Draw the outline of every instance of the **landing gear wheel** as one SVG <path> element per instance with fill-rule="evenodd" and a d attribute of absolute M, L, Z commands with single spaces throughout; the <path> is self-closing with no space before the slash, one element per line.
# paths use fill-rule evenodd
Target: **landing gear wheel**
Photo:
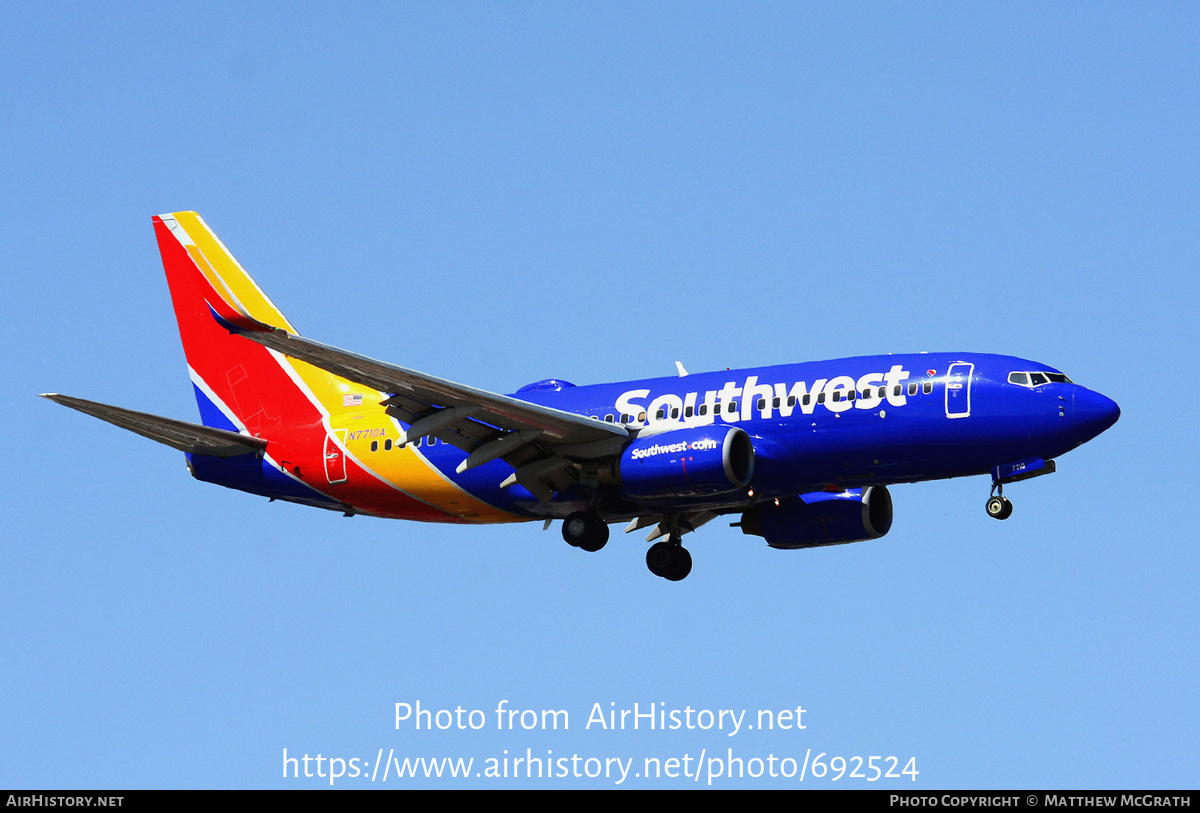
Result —
<path fill-rule="evenodd" d="M 989 516 L 1001 520 L 1007 519 L 1012 514 L 1013 506 L 1010 500 L 1003 496 L 991 496 L 986 503 L 986 510 Z"/>
<path fill-rule="evenodd" d="M 646 560 L 648 568 L 655 575 L 673 581 L 679 581 L 685 578 L 690 572 L 692 568 L 692 559 L 689 551 L 677 542 L 664 542 L 653 544 L 647 551 Z"/>
<path fill-rule="evenodd" d="M 609 527 L 594 514 L 579 511 L 571 514 L 562 522 L 562 534 L 565 541 L 573 547 L 578 547 L 586 551 L 594 552 L 603 548 L 609 539 Z"/>
<path fill-rule="evenodd" d="M 673 554 L 673 558 L 671 570 L 665 577 L 669 580 L 674 581 L 680 581 L 687 577 L 690 573 L 692 568 L 692 558 L 689 551 L 680 545 L 676 545 Z"/>
<path fill-rule="evenodd" d="M 670 567 L 672 556 L 671 558 L 670 544 L 666 542 L 660 542 L 651 546 L 648 550 L 646 556 L 646 564 L 651 573 L 660 577 L 665 577 Z"/>

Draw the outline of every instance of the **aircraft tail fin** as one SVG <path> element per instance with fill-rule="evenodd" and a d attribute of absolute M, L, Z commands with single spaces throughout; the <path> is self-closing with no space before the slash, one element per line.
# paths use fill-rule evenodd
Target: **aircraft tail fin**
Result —
<path fill-rule="evenodd" d="M 199 215 L 193 212 L 174 212 L 152 218 L 187 361 L 204 425 L 258 435 L 282 425 L 310 425 L 321 421 L 341 379 L 303 363 L 289 360 L 237 334 L 279 329 L 295 334 L 296 330 L 247 273 Z"/>
<path fill-rule="evenodd" d="M 158 216 L 154 219 L 165 266 L 169 278 L 173 269 L 168 266 L 168 255 L 159 226 L 164 226 L 186 254 L 190 264 L 184 261 L 182 272 L 199 272 L 199 288 L 205 302 L 216 317 L 239 329 L 256 330 L 279 328 L 295 334 L 295 329 L 242 267 L 200 216 L 194 212 L 177 212 Z"/>

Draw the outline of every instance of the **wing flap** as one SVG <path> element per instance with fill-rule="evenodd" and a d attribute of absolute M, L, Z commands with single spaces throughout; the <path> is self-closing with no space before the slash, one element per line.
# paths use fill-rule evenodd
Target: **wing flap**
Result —
<path fill-rule="evenodd" d="M 220 457 L 231 457 L 264 449 L 267 445 L 265 440 L 220 429 L 164 417 L 55 393 L 47 393 L 40 396 L 184 452 L 202 454 Z"/>

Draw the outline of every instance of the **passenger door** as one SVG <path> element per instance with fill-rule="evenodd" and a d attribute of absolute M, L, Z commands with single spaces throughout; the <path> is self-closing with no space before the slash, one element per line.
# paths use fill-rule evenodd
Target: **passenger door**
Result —
<path fill-rule="evenodd" d="M 970 393 L 973 374 L 973 364 L 960 362 L 950 365 L 946 375 L 946 412 L 947 418 L 963 418 L 970 416 Z"/>
<path fill-rule="evenodd" d="M 336 429 L 337 440 L 341 442 L 342 446 L 335 442 L 333 435 L 327 434 L 325 438 L 323 457 L 328 482 L 332 484 L 343 482 L 347 479 L 345 458 L 343 450 L 347 435 L 347 429 Z"/>

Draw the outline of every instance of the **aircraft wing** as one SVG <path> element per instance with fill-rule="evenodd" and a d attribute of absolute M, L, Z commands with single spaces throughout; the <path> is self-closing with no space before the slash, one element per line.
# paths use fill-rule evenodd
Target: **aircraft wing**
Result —
<path fill-rule="evenodd" d="M 618 455 L 632 437 L 627 427 L 485 391 L 349 352 L 302 337 L 284 327 L 271 325 L 254 318 L 229 291 L 219 287 L 199 264 L 197 279 L 214 319 L 231 332 L 282 354 L 387 395 L 382 403 L 393 417 L 410 425 L 400 442 L 407 443 L 431 435 L 468 453 L 458 468 L 459 473 L 499 458 L 516 469 L 502 484 L 505 488 L 519 482 L 545 503 L 556 492 L 580 480 L 582 463 Z"/>
<path fill-rule="evenodd" d="M 621 448 L 631 436 L 623 425 L 598 421 L 573 413 L 460 384 L 346 351 L 273 328 L 266 331 L 242 331 L 241 335 L 278 352 L 389 395 L 384 404 L 401 419 L 412 424 L 444 408 L 454 408 L 458 417 L 448 423 L 469 436 L 485 437 L 497 430 L 526 433 L 540 444 L 554 447 L 575 457 L 603 456 Z M 489 430 L 482 435 L 470 427 L 471 422 Z"/>
<path fill-rule="evenodd" d="M 263 330 L 239 330 L 240 335 L 273 350 L 388 395 L 382 402 L 392 416 L 410 425 L 401 442 L 411 442 L 429 434 L 468 453 L 458 468 L 459 473 L 500 457 L 516 471 L 501 484 L 506 487 L 519 483 L 545 503 L 557 492 L 579 480 L 582 462 L 618 455 L 631 437 L 625 426 L 597 420 L 450 381 L 325 345 L 274 327 Z"/>
<path fill-rule="evenodd" d="M 230 457 L 260 450 L 267 445 L 265 440 L 224 430 L 54 393 L 44 393 L 42 397 L 113 424 L 181 451 L 221 457 Z"/>

